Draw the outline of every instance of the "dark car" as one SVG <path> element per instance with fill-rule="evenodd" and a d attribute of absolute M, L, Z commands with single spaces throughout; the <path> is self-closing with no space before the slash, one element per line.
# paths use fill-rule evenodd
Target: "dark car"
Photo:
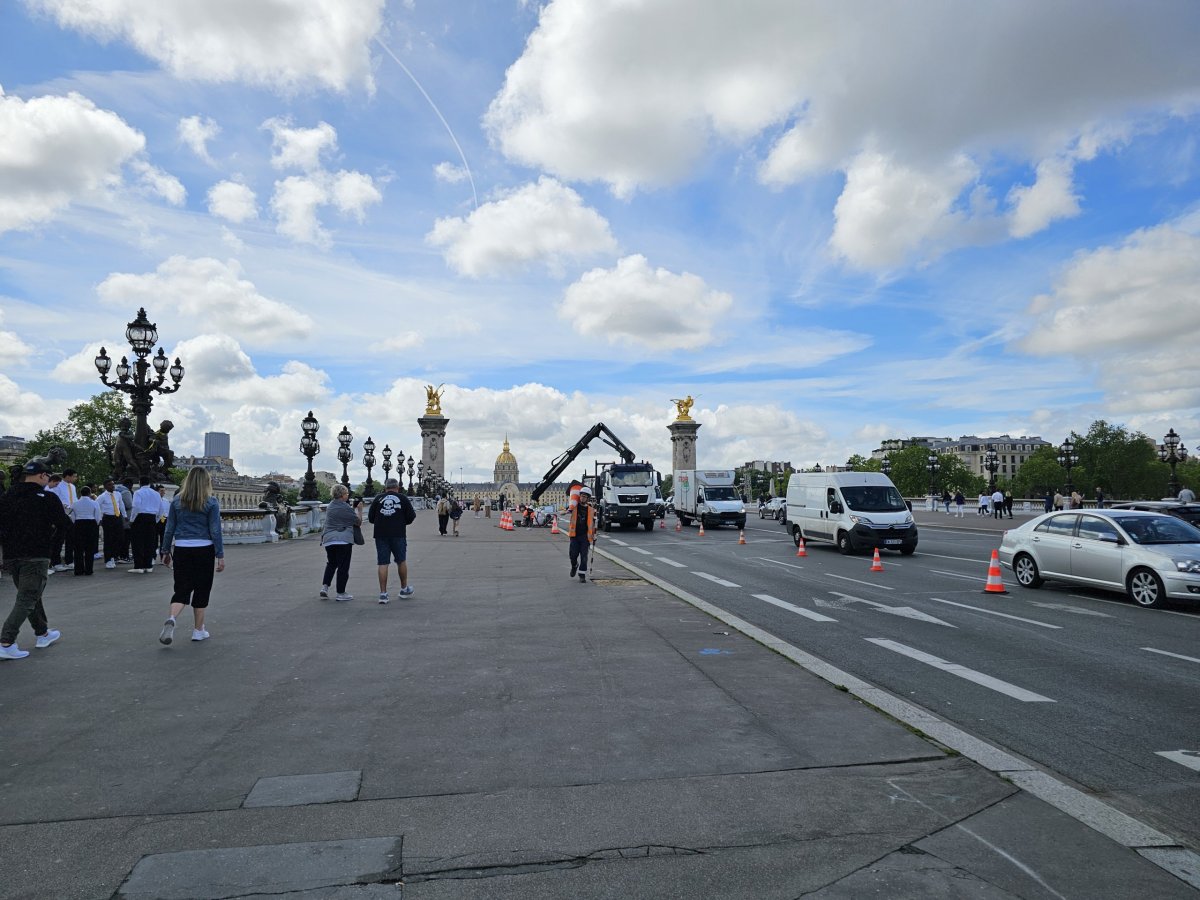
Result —
<path fill-rule="evenodd" d="M 1172 500 L 1165 500 L 1161 501 L 1133 501 L 1111 504 L 1106 508 L 1115 509 L 1122 509 L 1139 510 L 1171 515 L 1184 520 L 1193 525 L 1200 527 L 1200 503 L 1189 503 Z"/>

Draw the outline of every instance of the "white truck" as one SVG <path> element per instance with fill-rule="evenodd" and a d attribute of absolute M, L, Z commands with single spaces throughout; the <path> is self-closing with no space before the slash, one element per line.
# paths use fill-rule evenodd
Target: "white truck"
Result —
<path fill-rule="evenodd" d="M 900 493 L 887 476 L 877 472 L 804 472 L 792 474 L 788 482 L 786 522 L 798 547 L 802 536 L 805 541 L 821 540 L 833 542 L 843 554 L 878 548 L 897 550 L 906 555 L 912 554 L 918 545 L 918 532 L 911 511 Z"/>
<path fill-rule="evenodd" d="M 660 488 L 660 477 L 649 462 L 602 463 L 595 477 L 593 490 L 598 508 L 597 528 L 610 532 L 613 525 L 634 528 L 640 523 L 647 532 L 651 530 L 663 504 Z"/>
<path fill-rule="evenodd" d="M 735 481 L 735 472 L 731 470 L 694 469 L 676 471 L 674 482 L 674 507 L 681 524 L 688 525 L 695 519 L 707 528 L 729 523 L 743 530 L 746 522 L 746 510 Z"/>

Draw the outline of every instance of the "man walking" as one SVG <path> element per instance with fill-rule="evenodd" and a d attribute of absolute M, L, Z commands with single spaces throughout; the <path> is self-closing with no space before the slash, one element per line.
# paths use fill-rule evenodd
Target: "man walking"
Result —
<path fill-rule="evenodd" d="M 62 636 L 60 632 L 49 628 L 41 597 L 47 584 L 50 558 L 59 534 L 71 525 L 58 497 L 46 491 L 50 473 L 43 463 L 31 459 L 22 469 L 24 480 L 11 488 L 0 500 L 0 534 L 6 562 L 10 566 L 17 593 L 13 608 L 0 630 L 0 659 L 20 659 L 29 655 L 28 651 L 22 651 L 15 641 L 21 628 L 27 619 L 35 632 L 37 649 L 48 647 Z"/>
<path fill-rule="evenodd" d="M 584 485 L 579 491 L 577 504 L 570 512 L 568 535 L 570 539 L 569 548 L 569 558 L 571 563 L 570 577 L 575 577 L 577 573 L 580 583 L 586 583 L 586 574 L 588 566 L 588 555 L 589 545 L 595 541 L 595 524 L 594 509 L 591 505 L 592 490 Z"/>
<path fill-rule="evenodd" d="M 438 500 L 436 507 L 436 512 L 438 521 L 439 533 L 442 537 L 447 534 L 447 528 L 450 517 L 450 503 L 446 497 L 443 497 Z"/>
<path fill-rule="evenodd" d="M 368 512 L 368 521 L 374 525 L 374 538 L 377 554 L 379 593 L 379 604 L 389 603 L 388 587 L 388 572 L 390 560 L 395 558 L 400 584 L 398 596 L 407 597 L 414 593 L 414 589 L 408 584 L 408 569 L 406 559 L 407 542 L 406 529 L 416 518 L 416 513 L 408 497 L 399 493 L 399 481 L 391 477 L 384 482 L 385 492 L 375 497 Z"/>
<path fill-rule="evenodd" d="M 995 491 L 991 494 L 990 500 L 993 519 L 998 519 L 1003 517 L 1004 507 L 1004 493 L 997 487 Z"/>

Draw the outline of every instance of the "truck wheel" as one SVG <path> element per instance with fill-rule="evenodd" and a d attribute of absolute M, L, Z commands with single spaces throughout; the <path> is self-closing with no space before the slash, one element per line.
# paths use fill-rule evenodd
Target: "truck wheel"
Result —
<path fill-rule="evenodd" d="M 738 528 L 744 530 L 746 523 L 746 521 L 747 520 L 743 519 L 738 521 Z"/>
<path fill-rule="evenodd" d="M 799 526 L 794 526 L 792 530 L 792 536 L 794 543 L 797 548 L 799 547 L 802 539 L 802 532 Z"/>
<path fill-rule="evenodd" d="M 602 527 L 603 531 L 607 532 L 611 532 L 612 523 L 610 519 L 606 517 L 602 516 Z"/>
<path fill-rule="evenodd" d="M 645 531 L 652 531 L 654 526 L 653 524 L 653 520 L 646 520 L 642 522 Z"/>
<path fill-rule="evenodd" d="M 689 526 L 691 523 L 690 517 L 680 514 L 678 517 L 681 525 L 685 527 Z"/>
<path fill-rule="evenodd" d="M 848 533 L 844 531 L 839 531 L 836 540 L 836 545 L 839 551 L 844 555 L 850 555 L 853 551 L 853 547 L 850 541 Z"/>

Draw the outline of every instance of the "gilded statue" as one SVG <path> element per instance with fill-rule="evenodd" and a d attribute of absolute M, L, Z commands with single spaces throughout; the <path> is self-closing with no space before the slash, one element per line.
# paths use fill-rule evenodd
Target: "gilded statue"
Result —
<path fill-rule="evenodd" d="M 426 415 L 441 416 L 442 412 L 440 400 L 444 392 L 444 383 L 436 388 L 432 385 L 426 385 L 427 401 L 425 412 Z"/>
<path fill-rule="evenodd" d="M 691 421 L 690 411 L 694 403 L 693 397 L 689 394 L 686 398 L 680 399 L 674 399 L 670 400 L 677 406 L 677 417 L 676 421 Z"/>

